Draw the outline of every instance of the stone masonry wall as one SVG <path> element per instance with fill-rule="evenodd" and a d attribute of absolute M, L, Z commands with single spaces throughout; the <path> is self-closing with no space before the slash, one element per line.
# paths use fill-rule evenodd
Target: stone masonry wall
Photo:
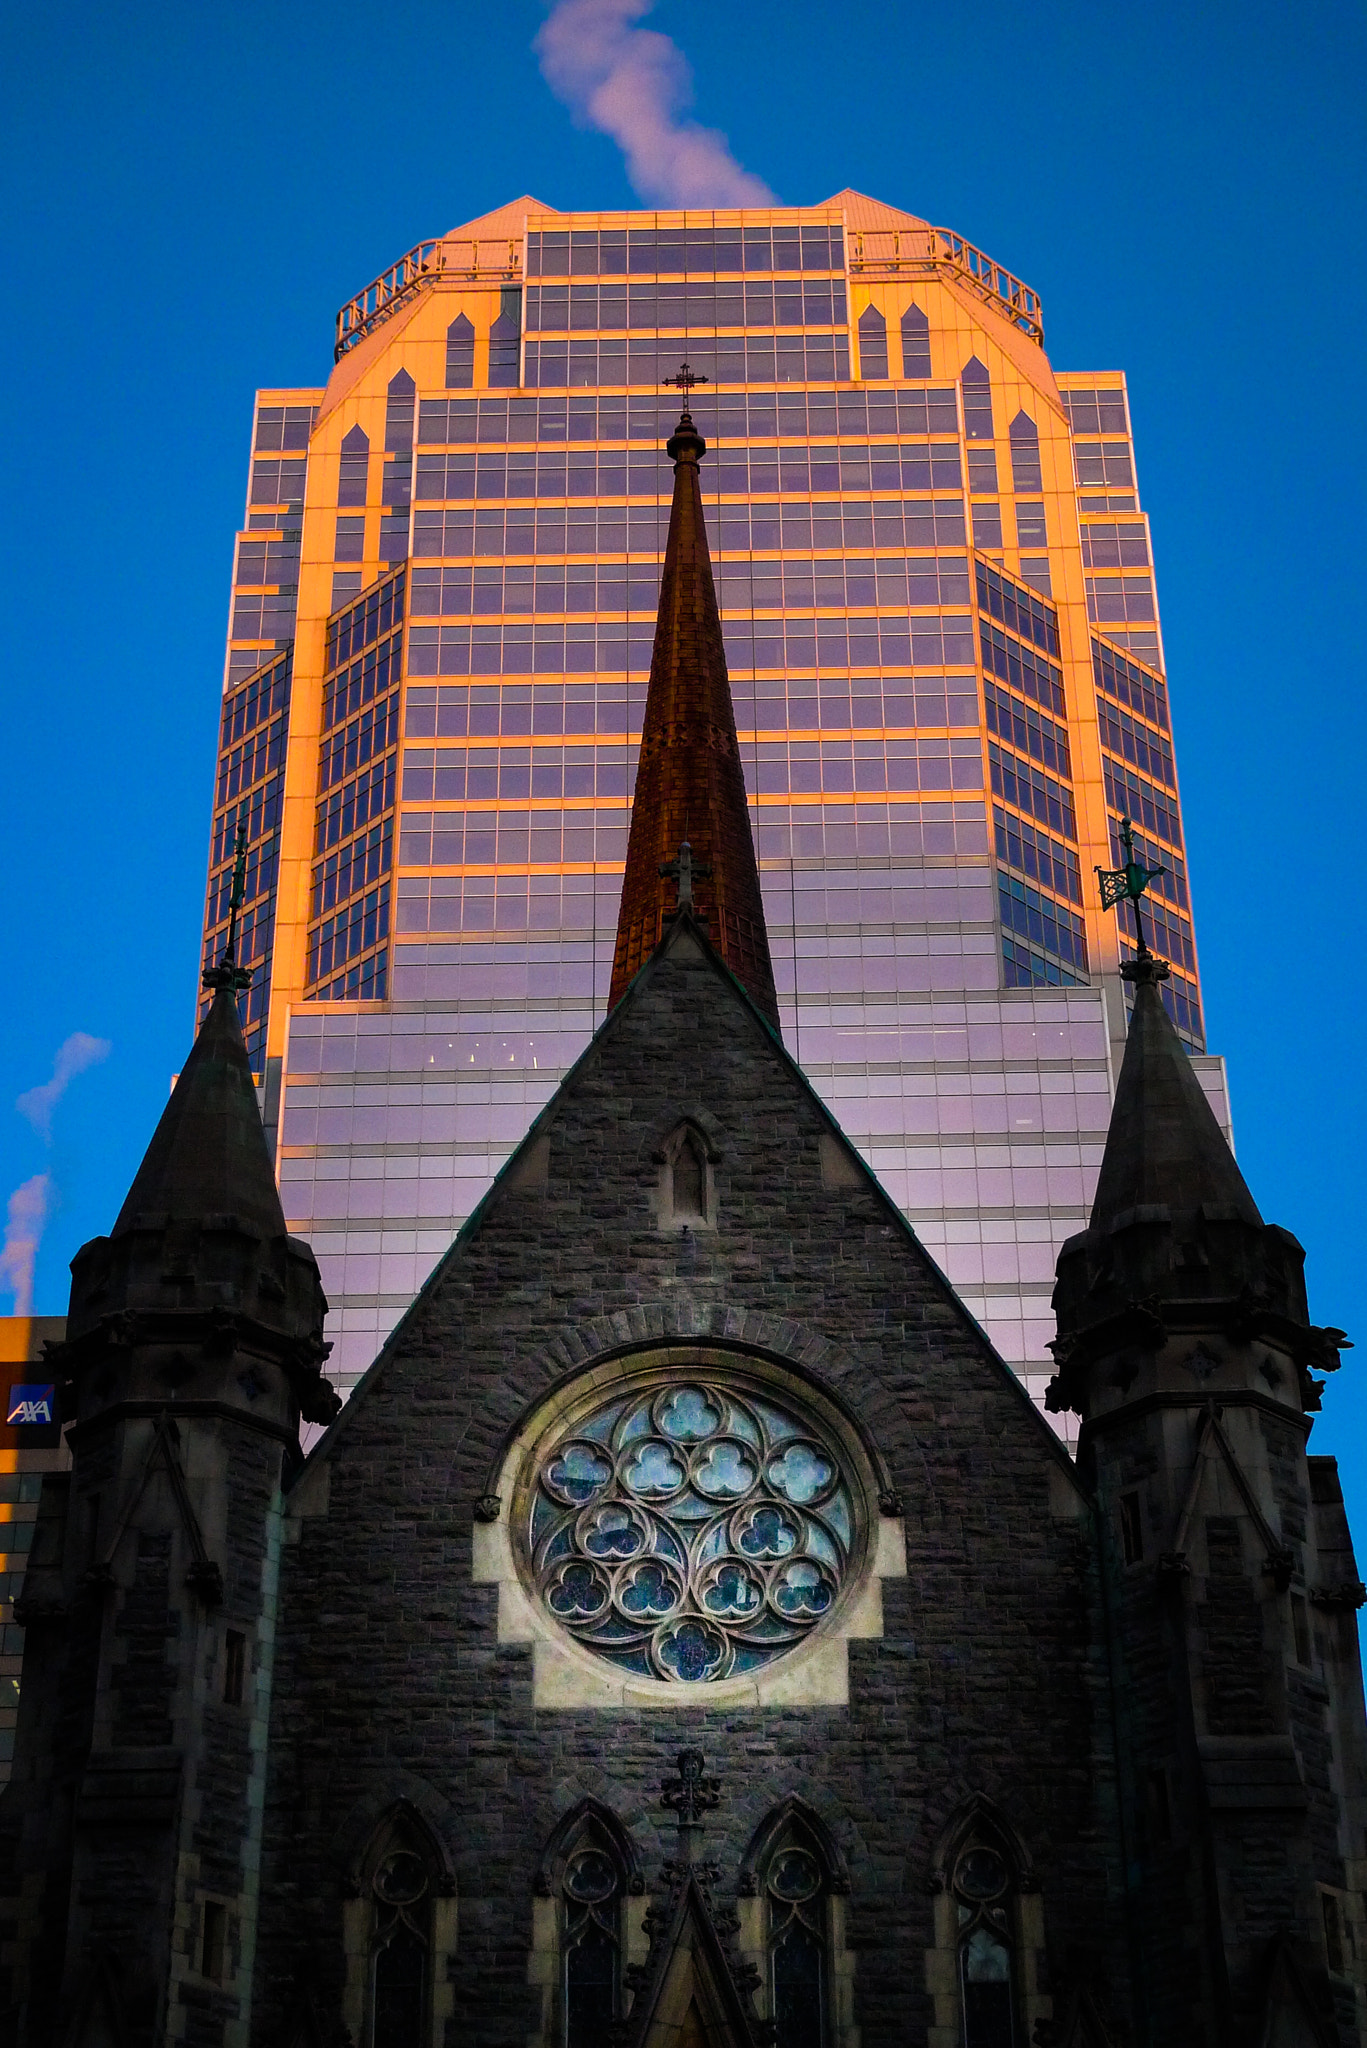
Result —
<path fill-rule="evenodd" d="M 635 1840 L 653 1891 L 672 1836 L 657 1799 L 681 1744 L 697 1743 L 723 1788 L 707 1842 L 730 1893 L 750 1834 L 785 1793 L 800 1792 L 834 1830 L 852 1873 L 847 1923 L 862 2048 L 904 2048 L 933 2022 L 923 1955 L 933 1944 L 930 1849 L 943 1820 L 972 1791 L 997 1800 L 1036 1860 L 1047 1928 L 1041 1983 L 1087 1971 L 1119 2017 L 1127 2009 L 1125 1947 L 1111 1906 L 1122 1887 L 1091 1522 L 1065 1458 L 1024 1395 L 871 1180 L 827 1187 L 820 1162 L 827 1116 L 727 978 L 684 936 L 641 977 L 539 1123 L 550 1144 L 544 1188 L 512 1166 L 444 1262 L 296 1486 L 276 1655 L 254 2040 L 275 2048 L 306 1985 L 329 2034 L 341 2000 L 344 1854 L 357 1810 L 387 1785 L 423 1784 L 449 1816 L 460 1904 L 451 2044 L 525 2043 L 541 2008 L 527 1981 L 536 1863 L 556 1819 L 587 1793 L 611 1806 Z M 509 1431 L 586 1356 L 585 1325 L 614 1330 L 616 1344 L 694 1329 L 714 1337 L 741 1325 L 772 1332 L 877 1443 L 904 1504 L 908 1576 L 883 1581 L 884 1635 L 850 1644 L 849 1706 L 710 1709 L 702 1686 L 674 1708 L 616 1712 L 536 1708 L 530 1650 L 497 1642 L 497 1588 L 471 1583 L 472 1516 Z M 652 1216 L 656 1147 L 684 1114 L 697 1118 L 715 1144 L 716 1233 L 661 1233 Z"/>

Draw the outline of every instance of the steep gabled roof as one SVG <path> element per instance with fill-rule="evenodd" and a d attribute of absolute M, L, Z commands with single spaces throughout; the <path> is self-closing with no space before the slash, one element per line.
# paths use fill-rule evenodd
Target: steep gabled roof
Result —
<path fill-rule="evenodd" d="M 693 1014 L 701 994 L 707 1018 L 709 1071 L 717 1067 L 730 1041 L 762 1047 L 770 1075 L 748 1094 L 735 1139 L 800 1105 L 823 1130 L 822 1182 L 848 1205 L 866 1197 L 881 1234 L 912 1262 L 934 1306 L 928 1313 L 953 1350 L 985 1362 L 996 1386 L 1049 1461 L 1074 1479 L 1074 1462 L 1025 1389 L 962 1301 L 736 976 L 726 966 L 695 917 L 687 911 L 671 921 L 651 958 L 532 1124 L 355 1389 L 336 1422 L 315 1447 L 303 1472 L 329 1459 L 336 1444 L 362 1423 L 370 1396 L 382 1387 L 387 1368 L 414 1345 L 421 1347 L 429 1310 L 446 1287 L 464 1288 L 466 1263 L 486 1231 L 497 1232 L 501 1208 L 510 1194 L 545 1183 L 549 1142 L 566 1116 L 579 1117 L 588 1104 L 593 1122 L 602 1127 L 601 1105 L 615 1105 L 625 1116 L 637 1113 L 637 1099 L 654 1085 L 672 1096 L 674 1068 L 682 1053 L 697 1056 Z M 793 1232 L 798 1236 L 810 1219 L 792 1188 L 794 1161 L 765 1193 L 770 1205 L 793 1204 Z M 644 1068 L 637 1013 L 648 1007 L 655 1017 Z M 596 1162 L 578 1153 L 576 1173 L 592 1177 Z M 582 1211 L 585 1240 L 601 1226 Z"/>

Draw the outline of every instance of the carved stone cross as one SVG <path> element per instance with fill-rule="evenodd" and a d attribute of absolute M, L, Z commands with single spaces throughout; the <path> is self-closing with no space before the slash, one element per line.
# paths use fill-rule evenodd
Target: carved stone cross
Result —
<path fill-rule="evenodd" d="M 674 879 L 677 890 L 676 913 L 694 909 L 693 888 L 694 879 L 708 879 L 712 871 L 708 864 L 694 862 L 690 843 L 685 839 L 681 844 L 675 860 L 661 865 L 659 871 L 662 878 Z"/>

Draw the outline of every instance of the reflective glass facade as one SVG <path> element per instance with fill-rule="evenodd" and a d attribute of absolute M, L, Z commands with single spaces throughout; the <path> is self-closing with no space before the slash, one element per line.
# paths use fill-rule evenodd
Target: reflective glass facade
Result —
<path fill-rule="evenodd" d="M 244 959 L 258 968 L 248 1016 L 290 1223 L 314 1243 L 331 1301 L 334 1377 L 351 1386 L 604 1013 L 672 474 L 663 446 L 678 405 L 659 383 L 685 358 L 709 380 L 694 393 L 704 494 L 786 1042 L 1008 1359 L 1042 1393 L 1056 1250 L 1086 1220 L 1125 1016 L 1117 966 L 1129 935 L 1098 909 L 1094 867 L 1115 863 L 1122 814 L 1167 873 L 1155 908 L 1174 1016 L 1196 1054 L 1204 1042 L 1160 629 L 1121 374 L 1056 373 L 1044 352 L 1038 298 L 961 238 L 852 193 L 823 206 L 749 214 L 560 216 L 523 202 L 411 253 L 338 315 L 338 360 L 325 390 L 259 394 L 246 526 L 238 541 L 205 949 L 221 945 L 233 834 L 245 818 L 250 844 Z M 1218 1063 L 1201 1058 L 1202 1074 L 1224 1108 Z"/>

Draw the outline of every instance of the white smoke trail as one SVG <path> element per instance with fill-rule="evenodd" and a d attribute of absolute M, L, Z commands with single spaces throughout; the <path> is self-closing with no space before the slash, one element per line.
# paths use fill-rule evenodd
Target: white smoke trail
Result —
<path fill-rule="evenodd" d="M 13 1292 L 13 1314 L 27 1317 L 32 1311 L 36 1258 L 48 1212 L 51 1176 L 42 1172 L 21 1184 L 9 1197 L 4 1244 L 0 1252 L 0 1283 Z"/>
<path fill-rule="evenodd" d="M 109 1041 L 78 1031 L 67 1037 L 56 1054 L 51 1080 L 18 1096 L 15 1106 L 44 1140 L 50 1142 L 52 1112 L 74 1077 L 105 1058 L 111 1049 Z"/>
<path fill-rule="evenodd" d="M 767 206 L 777 203 L 767 186 L 735 162 L 723 135 L 678 117 L 692 104 L 692 73 L 684 56 L 667 36 L 634 25 L 651 10 L 654 0 L 559 0 L 534 41 L 543 75 L 552 90 L 583 122 L 612 137 L 624 152 L 629 180 L 640 197 L 679 207 Z"/>

